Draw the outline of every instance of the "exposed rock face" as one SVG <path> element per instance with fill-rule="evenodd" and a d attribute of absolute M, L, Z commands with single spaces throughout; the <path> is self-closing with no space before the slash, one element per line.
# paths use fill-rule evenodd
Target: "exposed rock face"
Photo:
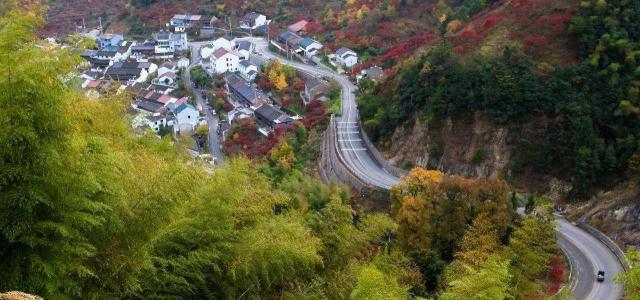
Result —
<path fill-rule="evenodd" d="M 635 182 L 626 182 L 607 192 L 600 193 L 588 202 L 573 205 L 572 213 L 572 217 L 576 218 L 583 218 L 589 223 L 609 236 L 624 249 L 628 246 L 640 246 L 640 189 Z"/>
<path fill-rule="evenodd" d="M 405 168 L 418 166 L 441 170 L 446 173 L 459 175 L 467 177 L 480 177 L 484 178 L 498 176 L 504 177 L 509 175 L 508 167 L 511 156 L 511 147 L 507 145 L 508 130 L 491 124 L 489 120 L 477 113 L 473 118 L 467 119 L 459 118 L 455 119 L 449 118 L 439 121 L 432 121 L 427 124 L 417 121 L 410 125 L 398 128 L 392 138 L 392 145 L 389 152 L 391 163 Z"/>
<path fill-rule="evenodd" d="M 0 300 L 42 300 L 43 298 L 21 292 L 15 291 L 10 291 L 12 292 L 0 293 Z"/>

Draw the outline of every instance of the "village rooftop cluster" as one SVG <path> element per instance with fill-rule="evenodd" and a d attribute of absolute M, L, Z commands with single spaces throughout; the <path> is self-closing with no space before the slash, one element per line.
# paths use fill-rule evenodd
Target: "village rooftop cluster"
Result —
<path fill-rule="evenodd" d="M 171 134 L 175 136 L 194 134 L 198 126 L 208 126 L 210 130 L 224 135 L 235 120 L 254 117 L 259 125 L 259 132 L 265 136 L 281 126 L 287 126 L 302 118 L 283 109 L 270 98 L 271 93 L 258 88 L 255 82 L 266 60 L 256 51 L 256 44 L 251 41 L 254 35 L 269 37 L 270 20 L 264 15 L 250 11 L 242 17 L 234 27 L 221 24 L 219 18 L 188 14 L 176 15 L 168 21 L 165 28 L 153 33 L 147 40 L 127 40 L 122 34 L 102 32 L 102 28 L 84 31 L 82 35 L 95 41 L 97 48 L 83 52 L 82 56 L 86 61 L 84 71 L 79 75 L 81 88 L 89 97 L 98 98 L 105 93 L 127 91 L 135 97 L 131 109 L 133 127 L 140 129 L 149 128 L 159 135 Z M 289 58 L 316 65 L 322 63 L 321 56 L 330 63 L 329 67 L 349 69 L 359 63 L 356 51 L 343 47 L 328 55 L 322 43 L 306 35 L 307 20 L 300 20 L 277 34 L 269 45 Z M 213 80 L 217 77 L 224 85 L 224 95 L 210 95 L 214 97 L 224 97 L 232 108 L 225 114 L 226 118 L 217 127 L 218 119 L 215 109 L 208 103 L 203 89 L 194 85 L 190 72 L 199 67 Z M 305 105 L 313 100 L 327 101 L 330 85 L 326 80 L 305 76 L 304 90 L 299 93 Z M 375 81 L 383 76 L 381 68 L 374 67 L 363 71 L 356 78 L 370 77 Z M 221 147 L 215 143 L 210 147 Z M 194 152 L 199 148 L 194 146 Z"/>

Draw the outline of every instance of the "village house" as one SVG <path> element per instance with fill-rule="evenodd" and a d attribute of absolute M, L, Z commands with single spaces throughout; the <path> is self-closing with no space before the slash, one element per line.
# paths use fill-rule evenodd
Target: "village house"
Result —
<path fill-rule="evenodd" d="M 177 79 L 177 74 L 173 72 L 169 71 L 171 72 L 167 72 L 162 75 L 157 77 L 157 84 L 169 86 L 173 86 L 176 83 Z"/>
<path fill-rule="evenodd" d="M 160 66 L 157 71 L 158 77 L 168 72 L 177 72 L 177 70 L 176 63 L 172 61 L 167 61 L 160 65 Z"/>
<path fill-rule="evenodd" d="M 291 32 L 298 34 L 304 33 L 306 31 L 306 27 L 309 22 L 305 20 L 301 20 L 297 22 L 289 26 L 288 25 L 288 30 Z"/>
<path fill-rule="evenodd" d="M 171 38 L 171 33 L 167 31 L 161 31 L 155 34 L 154 33 L 155 46 L 154 53 L 157 58 L 170 58 L 174 56 L 175 51 L 172 45 Z"/>
<path fill-rule="evenodd" d="M 170 86 L 157 84 L 152 84 L 146 89 L 149 91 L 153 91 L 153 92 L 161 94 L 166 95 L 170 94 L 175 89 Z"/>
<path fill-rule="evenodd" d="M 103 48 L 112 46 L 116 46 L 121 43 L 124 39 L 123 35 L 119 34 L 109 34 L 105 33 L 98 36 L 96 43 L 98 44 L 99 48 Z"/>
<path fill-rule="evenodd" d="M 255 115 L 260 122 L 273 129 L 274 129 L 281 125 L 287 125 L 292 123 L 294 119 L 279 109 L 274 106 L 270 104 L 263 104 L 255 110 Z"/>
<path fill-rule="evenodd" d="M 162 129 L 166 128 L 168 124 L 167 116 L 164 114 L 156 113 L 154 114 L 145 116 L 146 125 L 150 127 L 153 131 L 157 133 Z"/>
<path fill-rule="evenodd" d="M 299 43 L 299 50 L 304 53 L 305 57 L 310 57 L 314 56 L 323 48 L 322 44 L 310 38 L 307 37 L 302 39 Z"/>
<path fill-rule="evenodd" d="M 200 24 L 204 18 L 200 15 L 182 14 L 178 14 L 173 16 L 169 22 L 171 26 L 183 28 L 190 28 L 195 25 Z"/>
<path fill-rule="evenodd" d="M 321 79 L 314 78 L 309 80 L 305 83 L 304 97 L 303 98 L 305 105 L 313 100 L 319 100 L 324 102 L 329 100 L 329 95 L 331 87 L 329 83 Z"/>
<path fill-rule="evenodd" d="M 236 74 L 230 74 L 225 77 L 227 83 L 227 87 L 228 91 L 234 99 L 242 105 L 252 108 L 256 108 L 265 103 L 269 103 L 269 98 L 260 90 L 250 86 L 244 79 Z"/>
<path fill-rule="evenodd" d="M 247 81 L 250 82 L 255 80 L 257 76 L 258 72 L 258 67 L 254 64 L 249 61 L 250 60 L 244 60 L 239 62 L 238 67 L 238 71 L 241 76 Z"/>
<path fill-rule="evenodd" d="M 202 62 L 203 66 L 209 73 L 214 74 L 222 74 L 226 72 L 235 72 L 238 70 L 238 66 L 239 60 L 238 56 L 234 54 L 223 48 L 219 48 L 212 53 L 208 59 L 203 59 Z"/>
<path fill-rule="evenodd" d="M 379 82 L 383 80 L 384 78 L 384 72 L 381 68 L 377 66 L 373 66 L 373 67 L 368 68 L 361 71 L 356 77 L 356 78 L 358 82 L 363 79 L 365 78 L 369 78 L 371 80 L 375 82 Z"/>
<path fill-rule="evenodd" d="M 210 44 L 213 49 L 217 49 L 221 48 L 225 49 L 229 51 L 233 50 L 234 46 L 233 40 L 232 38 L 227 36 L 223 36 L 215 40 Z"/>
<path fill-rule="evenodd" d="M 112 66 L 108 68 L 105 74 L 105 78 L 117 81 L 127 81 L 131 85 L 144 82 L 147 80 L 149 74 L 156 72 L 157 68 L 157 65 L 148 62 L 126 61 L 121 62 L 115 62 Z"/>
<path fill-rule="evenodd" d="M 236 41 L 235 46 L 235 48 L 240 60 L 248 60 L 253 50 L 253 45 L 251 42 L 247 41 Z"/>
<path fill-rule="evenodd" d="M 140 58 L 151 57 L 155 55 L 155 42 L 153 41 L 147 41 L 143 42 L 137 43 L 131 47 L 131 56 L 136 58 Z"/>
<path fill-rule="evenodd" d="M 269 21 L 267 19 L 265 15 L 260 14 L 253 12 L 251 12 L 246 14 L 241 18 L 240 23 L 240 28 L 245 29 L 250 29 L 254 30 L 258 28 L 259 27 L 267 25 Z"/>
<path fill-rule="evenodd" d="M 170 107 L 170 110 L 173 114 L 175 118 L 174 131 L 182 133 L 193 132 L 198 123 L 199 112 L 195 107 L 187 103 L 186 104 L 186 99 L 181 99 L 172 107 Z"/>
<path fill-rule="evenodd" d="M 290 31 L 283 31 L 278 35 L 278 39 L 277 39 L 280 44 L 284 45 L 284 47 L 291 51 L 297 50 L 299 48 L 300 44 L 300 43 L 303 38 L 296 34 Z"/>
<path fill-rule="evenodd" d="M 181 33 L 171 33 L 171 38 L 170 36 L 171 41 L 171 45 L 175 51 L 181 52 L 182 51 L 186 51 L 190 48 L 188 48 L 188 44 L 187 33 L 183 32 Z"/>
<path fill-rule="evenodd" d="M 358 57 L 356 52 L 350 49 L 343 47 L 341 47 L 336 51 L 335 56 L 336 63 L 337 63 L 342 66 L 348 68 L 350 68 L 356 65 L 358 61 Z"/>

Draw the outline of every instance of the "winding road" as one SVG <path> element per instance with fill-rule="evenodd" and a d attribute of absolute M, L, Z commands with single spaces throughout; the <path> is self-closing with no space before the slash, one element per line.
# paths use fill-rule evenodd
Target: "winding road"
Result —
<path fill-rule="evenodd" d="M 261 38 L 244 38 L 256 44 L 256 51 L 261 60 L 278 58 L 282 63 L 292 66 L 300 71 L 319 77 L 329 78 L 339 83 L 342 88 L 342 116 L 337 119 L 338 149 L 346 167 L 361 180 L 373 186 L 389 190 L 394 185 L 400 183 L 402 179 L 391 174 L 377 163 L 363 142 L 358 126 L 359 122 L 358 112 L 354 94 L 355 86 L 347 77 L 338 74 L 328 69 L 309 65 L 284 59 L 270 52 L 267 41 Z M 571 266 L 571 279 L 570 290 L 577 299 L 600 300 L 621 299 L 623 290 L 622 286 L 613 282 L 613 278 L 624 269 L 614 254 L 599 241 L 588 233 L 562 218 L 557 218 L 556 223 L 556 228 L 558 235 L 558 245 L 566 255 Z M 604 270 L 606 275 L 604 282 L 596 282 L 596 274 L 598 270 Z"/>

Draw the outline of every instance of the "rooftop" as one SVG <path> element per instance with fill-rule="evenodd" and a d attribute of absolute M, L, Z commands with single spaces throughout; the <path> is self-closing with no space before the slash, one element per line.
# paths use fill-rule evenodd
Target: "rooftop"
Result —
<path fill-rule="evenodd" d="M 336 55 L 341 57 L 345 55 L 346 54 L 350 53 L 354 53 L 356 52 L 350 49 L 345 47 L 341 47 L 336 51 Z"/>
<path fill-rule="evenodd" d="M 304 47 L 302 48 L 306 48 L 308 47 L 314 43 L 318 43 L 318 42 L 310 38 L 306 37 L 307 38 L 303 38 L 300 42 L 300 46 Z"/>
<path fill-rule="evenodd" d="M 250 50 L 252 45 L 251 42 L 247 41 L 239 41 L 237 44 L 238 49 L 243 50 Z"/>
<path fill-rule="evenodd" d="M 304 29 L 308 23 L 309 22 L 305 20 L 301 20 L 289 26 L 288 29 L 293 32 L 298 32 Z"/>
<path fill-rule="evenodd" d="M 255 113 L 275 123 L 281 123 L 285 121 L 288 117 L 288 115 L 277 108 L 269 104 L 263 104 L 255 110 Z"/>
<path fill-rule="evenodd" d="M 229 53 L 230 52 L 223 48 L 220 48 L 216 50 L 212 53 L 212 56 L 216 58 L 216 59 L 220 58 L 225 55 Z"/>

